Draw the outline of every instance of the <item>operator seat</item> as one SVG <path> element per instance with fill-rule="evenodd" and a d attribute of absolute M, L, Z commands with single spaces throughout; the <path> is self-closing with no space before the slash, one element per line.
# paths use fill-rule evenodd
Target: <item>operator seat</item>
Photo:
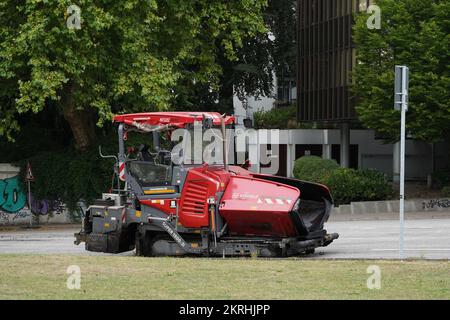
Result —
<path fill-rule="evenodd" d="M 138 156 L 140 159 L 138 160 L 150 162 L 154 162 L 154 158 L 150 153 L 148 149 L 149 149 L 149 146 L 144 144 L 140 144 L 138 148 Z"/>
<path fill-rule="evenodd" d="M 166 165 L 170 165 L 172 160 L 171 156 L 171 152 L 167 150 L 159 150 L 158 152 L 158 156 L 160 160 L 160 163 Z"/>

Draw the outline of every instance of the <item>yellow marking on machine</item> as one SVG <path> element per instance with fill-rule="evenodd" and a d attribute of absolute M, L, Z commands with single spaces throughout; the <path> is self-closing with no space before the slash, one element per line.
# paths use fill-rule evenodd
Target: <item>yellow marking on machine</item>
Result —
<path fill-rule="evenodd" d="M 144 194 L 146 195 L 157 194 L 171 193 L 175 193 L 175 190 L 173 189 L 152 189 L 150 190 L 144 190 Z"/>
<path fill-rule="evenodd" d="M 142 214 L 142 212 L 140 211 L 136 211 L 135 214 L 136 217 L 140 218 Z"/>
<path fill-rule="evenodd" d="M 107 228 L 111 227 L 110 226 L 110 224 L 108 223 L 104 223 L 104 227 Z"/>

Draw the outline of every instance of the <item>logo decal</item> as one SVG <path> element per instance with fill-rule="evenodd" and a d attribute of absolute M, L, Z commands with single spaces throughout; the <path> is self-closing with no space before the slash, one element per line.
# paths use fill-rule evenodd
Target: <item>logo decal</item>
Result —
<path fill-rule="evenodd" d="M 183 248 L 187 245 L 186 244 L 182 238 L 176 233 L 174 231 L 165 221 L 162 224 L 163 227 L 177 243 Z"/>

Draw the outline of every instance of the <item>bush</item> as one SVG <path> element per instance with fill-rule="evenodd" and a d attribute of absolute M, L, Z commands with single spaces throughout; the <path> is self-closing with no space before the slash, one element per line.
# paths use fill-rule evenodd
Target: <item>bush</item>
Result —
<path fill-rule="evenodd" d="M 256 111 L 253 116 L 254 116 L 254 125 L 255 129 L 262 129 L 260 128 L 269 129 L 287 129 L 288 127 L 289 120 L 296 120 L 296 108 L 295 104 L 290 106 L 281 108 L 276 108 L 266 111 Z"/>
<path fill-rule="evenodd" d="M 32 167 L 35 181 L 31 183 L 31 189 L 33 196 L 38 199 L 55 201 L 59 200 L 66 204 L 71 212 L 75 209 L 78 201 L 81 199 L 85 200 L 88 204 L 94 199 L 110 188 L 112 179 L 114 160 L 108 159 L 102 159 L 98 154 L 98 150 L 93 150 L 83 153 L 79 153 L 71 149 L 65 149 L 57 151 L 41 153 L 27 160 L 21 161 L 21 174 L 24 175 L 27 161 L 29 161 Z"/>
<path fill-rule="evenodd" d="M 324 183 L 329 188 L 334 200 L 337 205 L 349 203 L 360 197 L 359 196 L 359 184 L 360 186 L 359 177 L 355 174 L 355 170 L 346 168 L 338 168 L 332 172 Z"/>
<path fill-rule="evenodd" d="M 294 168 L 294 176 L 301 180 L 303 180 L 320 183 L 325 183 L 331 173 L 335 170 L 339 168 L 339 166 L 335 160 L 323 159 L 319 157 L 315 156 L 303 156 L 295 161 Z"/>
<path fill-rule="evenodd" d="M 19 161 L 18 164 L 21 168 L 21 175 L 24 176 L 27 162 L 30 162 L 35 177 L 35 181 L 31 183 L 31 190 L 33 195 L 36 199 L 53 201 L 59 200 L 68 206 L 70 212 L 77 208 L 77 204 L 81 199 L 90 204 L 92 200 L 101 196 L 101 193 L 106 192 L 111 188 L 113 181 L 115 189 L 117 187 L 116 178 L 112 181 L 114 170 L 114 160 L 101 158 L 99 154 L 98 146 L 101 145 L 103 154 L 108 155 L 112 154 L 117 155 L 118 149 L 117 134 L 115 130 L 110 130 L 98 136 L 98 144 L 94 146 L 89 150 L 85 152 L 77 152 L 73 148 L 69 147 L 57 150 L 40 152 L 26 159 Z M 134 132 L 129 132 L 128 139 L 126 145 L 135 147 L 143 143 L 151 145 L 151 140 L 149 135 L 141 134 Z M 162 146 L 168 142 L 162 139 Z M 27 190 L 27 186 L 23 185 L 23 190 Z"/>
<path fill-rule="evenodd" d="M 294 176 L 301 180 L 305 180 L 324 184 L 329 188 L 334 200 L 337 205 L 358 201 L 372 201 L 388 199 L 392 197 L 393 190 L 386 180 L 384 174 L 375 170 L 357 170 L 346 168 L 340 168 L 338 164 L 333 160 L 327 160 L 314 156 L 307 156 L 296 160 L 294 168 Z"/>
<path fill-rule="evenodd" d="M 393 193 L 393 189 L 387 182 L 383 174 L 375 170 L 358 170 L 343 168 L 338 168 L 332 172 L 325 184 L 329 187 L 336 204 L 345 204 L 358 201 L 368 201 L 385 200 L 391 198 Z"/>
<path fill-rule="evenodd" d="M 443 196 L 446 197 L 450 197 L 450 186 L 445 186 L 441 191 Z"/>
<path fill-rule="evenodd" d="M 444 168 L 440 170 L 439 170 L 432 174 L 433 181 L 437 186 L 435 187 L 441 188 L 445 186 L 450 186 L 450 166 L 448 166 Z"/>
<path fill-rule="evenodd" d="M 386 176 L 381 172 L 376 170 L 370 169 L 372 170 L 359 170 L 355 171 L 359 174 L 362 182 L 361 184 L 362 194 L 361 201 L 373 201 L 389 199 L 393 197 L 394 191 L 392 187 L 388 182 Z"/>

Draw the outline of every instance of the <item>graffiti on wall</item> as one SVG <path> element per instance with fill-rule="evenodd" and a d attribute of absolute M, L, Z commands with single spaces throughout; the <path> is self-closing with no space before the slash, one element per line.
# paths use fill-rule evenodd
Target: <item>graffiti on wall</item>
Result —
<path fill-rule="evenodd" d="M 16 212 L 12 213 L 11 213 L 3 211 L 0 210 L 0 224 L 7 224 L 13 221 L 18 220 L 24 219 L 30 216 L 30 214 L 28 210 L 23 210 L 23 209 Z"/>
<path fill-rule="evenodd" d="M 11 213 L 17 212 L 25 207 L 26 201 L 26 195 L 22 191 L 19 184 L 19 176 L 13 177 L 0 180 L 0 210 Z"/>
<path fill-rule="evenodd" d="M 424 201 L 423 204 L 423 209 L 438 208 L 450 208 L 450 199 L 433 199 L 435 200 L 430 200 L 427 202 Z"/>
<path fill-rule="evenodd" d="M 65 207 L 61 200 L 50 200 L 42 199 L 44 200 L 36 199 L 31 194 L 31 209 L 33 213 L 33 214 L 46 215 L 50 213 L 54 213 L 59 214 L 63 213 Z"/>
<path fill-rule="evenodd" d="M 0 181 L 0 224 L 6 224 L 19 219 L 24 219 L 30 216 L 30 211 L 27 202 L 27 195 L 23 191 L 20 186 L 19 176 L 14 176 L 14 177 L 2 179 Z M 64 204 L 61 200 L 36 199 L 31 193 L 30 199 L 31 205 L 31 212 L 36 216 L 45 216 L 50 214 L 50 213 L 59 215 L 64 213 L 66 208 Z M 75 213 L 75 218 L 81 218 L 84 214 L 83 206 L 80 204 Z"/>
<path fill-rule="evenodd" d="M 19 219 L 23 219 L 29 216 L 30 214 L 29 210 L 24 210 L 26 203 L 26 197 L 25 193 L 21 190 L 19 182 L 19 176 L 14 176 L 16 177 L 6 178 L 0 180 L 0 223 L 4 224 Z"/>

